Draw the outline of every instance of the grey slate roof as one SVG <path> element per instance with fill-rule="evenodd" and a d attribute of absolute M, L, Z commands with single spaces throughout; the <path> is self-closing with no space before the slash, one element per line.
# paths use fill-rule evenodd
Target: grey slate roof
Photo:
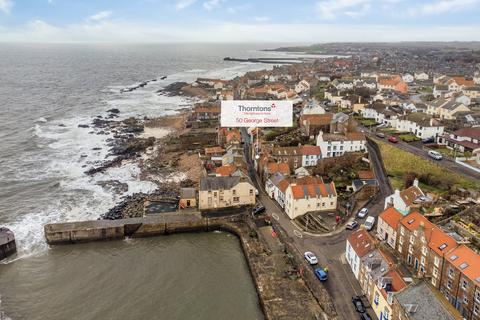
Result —
<path fill-rule="evenodd" d="M 231 177 L 205 177 L 200 179 L 200 190 L 202 191 L 217 190 L 223 189 L 225 190 L 233 188 L 236 185 L 242 180 L 242 177 L 237 176 L 233 176 Z M 249 182 L 251 181 L 247 180 L 245 180 Z"/>
<path fill-rule="evenodd" d="M 180 197 L 183 199 L 194 199 L 196 196 L 196 192 L 195 188 L 181 188 L 180 193 Z"/>
<path fill-rule="evenodd" d="M 396 294 L 396 297 L 405 310 L 407 310 L 406 305 L 416 305 L 418 306 L 415 312 L 410 312 L 409 315 L 410 319 L 417 320 L 453 320 L 456 318 L 447 310 L 446 306 L 439 301 L 439 298 L 423 280 L 415 284 L 412 284 L 403 290 Z"/>

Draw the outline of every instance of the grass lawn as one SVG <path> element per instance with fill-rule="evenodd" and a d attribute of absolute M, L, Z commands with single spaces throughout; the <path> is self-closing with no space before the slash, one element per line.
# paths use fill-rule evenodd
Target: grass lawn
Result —
<path fill-rule="evenodd" d="M 462 177 L 455 173 L 450 171 L 439 165 L 408 152 L 402 150 L 379 140 L 375 139 L 380 149 L 384 164 L 388 174 L 390 176 L 390 181 L 394 189 L 403 189 L 403 178 L 405 173 L 412 172 L 418 176 L 424 174 L 430 174 L 440 179 L 450 179 L 454 182 L 454 186 L 461 187 L 469 189 L 480 190 L 480 183 L 473 180 Z M 427 191 L 442 193 L 449 190 L 443 190 L 434 185 L 429 185 L 421 184 L 421 187 Z"/>
<path fill-rule="evenodd" d="M 360 120 L 360 122 L 363 126 L 367 127 L 376 125 L 377 124 L 375 120 L 373 119 L 362 119 L 364 120 Z"/>
<path fill-rule="evenodd" d="M 421 139 L 410 133 L 406 134 L 403 134 L 399 135 L 399 138 L 404 141 L 407 142 L 409 142 L 420 141 Z"/>

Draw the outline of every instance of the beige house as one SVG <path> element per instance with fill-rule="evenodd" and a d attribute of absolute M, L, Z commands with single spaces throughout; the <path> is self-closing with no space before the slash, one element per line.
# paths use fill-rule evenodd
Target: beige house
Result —
<path fill-rule="evenodd" d="M 200 179 L 199 202 L 199 210 L 232 207 L 246 205 L 255 205 L 255 188 L 247 178 L 235 176 L 233 177 L 205 177 Z"/>
<path fill-rule="evenodd" d="M 196 196 L 196 192 L 195 188 L 182 188 L 180 191 L 180 195 L 179 208 L 182 209 L 194 207 L 196 207 L 197 203 Z"/>
<path fill-rule="evenodd" d="M 285 194 L 285 212 L 292 220 L 309 212 L 318 211 L 332 211 L 336 210 L 337 204 L 337 196 L 334 183 L 333 182 L 326 184 L 320 178 L 312 177 L 304 177 L 291 184 L 287 187 Z"/>
<path fill-rule="evenodd" d="M 381 240 L 386 241 L 394 250 L 396 247 L 397 231 L 397 227 L 399 222 L 403 215 L 393 207 L 389 207 L 378 216 L 377 231 L 377 237 Z"/>

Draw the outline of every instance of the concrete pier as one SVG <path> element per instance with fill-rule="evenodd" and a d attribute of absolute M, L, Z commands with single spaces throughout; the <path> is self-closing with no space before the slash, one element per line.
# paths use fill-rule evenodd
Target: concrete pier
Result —
<path fill-rule="evenodd" d="M 13 232 L 7 228 L 0 228 L 0 260 L 2 260 L 16 252 L 16 247 L 15 238 Z"/>
<path fill-rule="evenodd" d="M 198 213 L 181 214 L 177 213 L 163 213 L 156 215 L 151 215 L 141 218 L 134 218 L 115 220 L 100 220 L 60 223 L 46 224 L 44 228 L 45 237 L 48 244 L 54 244 L 77 243 L 95 241 L 122 239 L 126 237 L 144 237 L 182 232 L 201 231 L 209 231 L 220 228 L 226 220 L 225 218 L 204 218 Z"/>

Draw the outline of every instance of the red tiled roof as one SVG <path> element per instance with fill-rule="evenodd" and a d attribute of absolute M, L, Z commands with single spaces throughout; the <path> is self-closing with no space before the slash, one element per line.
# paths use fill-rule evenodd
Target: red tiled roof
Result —
<path fill-rule="evenodd" d="M 373 171 L 369 170 L 362 170 L 357 172 L 359 179 L 375 179 L 375 177 Z"/>
<path fill-rule="evenodd" d="M 384 211 L 379 215 L 379 219 L 381 219 L 384 221 L 395 230 L 397 229 L 398 224 L 400 221 L 401 218 L 402 220 L 403 215 L 393 207 L 390 207 Z"/>
<path fill-rule="evenodd" d="M 348 235 L 347 240 L 350 244 L 352 248 L 360 258 L 364 256 L 369 252 L 374 249 L 375 245 L 374 239 L 370 235 L 365 229 L 360 229 Z"/>
<path fill-rule="evenodd" d="M 415 186 L 412 186 L 400 192 L 400 196 L 407 206 L 409 206 L 413 204 L 414 200 L 415 200 L 421 196 L 424 196 L 424 194 L 421 190 L 421 189 Z"/>
<path fill-rule="evenodd" d="M 451 237 L 444 232 L 444 231 L 437 227 L 435 227 L 432 231 L 430 237 L 428 245 L 433 250 L 439 255 L 441 256 L 445 253 L 448 252 L 457 246 L 457 243 L 454 238 Z"/>
<path fill-rule="evenodd" d="M 286 193 L 285 192 L 289 185 L 289 182 L 286 180 L 285 179 L 281 180 L 278 184 L 278 188 L 282 193 Z"/>
<path fill-rule="evenodd" d="M 452 264 L 463 274 L 475 283 L 477 286 L 480 285 L 480 256 L 472 250 L 465 245 L 461 245 L 446 255 L 448 262 Z"/>
<path fill-rule="evenodd" d="M 480 140 L 480 127 L 476 127 L 472 128 L 463 128 L 455 131 L 455 132 L 452 133 L 457 136 L 468 137 Z"/>
<path fill-rule="evenodd" d="M 304 145 L 299 148 L 300 154 L 305 155 L 319 155 L 321 154 L 321 150 L 319 146 Z"/>
<path fill-rule="evenodd" d="M 471 87 L 475 86 L 475 84 L 473 80 L 467 80 L 463 77 L 458 77 L 452 77 L 448 82 L 448 84 L 450 84 L 454 82 L 456 82 L 458 85 L 467 87 Z"/>
<path fill-rule="evenodd" d="M 429 220 L 419 213 L 415 211 L 409 214 L 401 219 L 400 222 L 404 227 L 411 231 L 416 230 L 419 228 L 421 222 L 423 222 L 423 227 L 424 225 L 425 230 L 430 230 L 434 228 L 434 226 Z"/>
<path fill-rule="evenodd" d="M 403 277 L 395 270 L 391 270 L 385 274 L 384 277 L 388 277 L 392 279 L 391 286 L 391 292 L 396 292 L 400 291 L 406 287 L 407 285 L 403 279 Z M 381 288 L 381 292 L 385 299 L 386 297 L 387 299 L 387 293 L 384 287 L 382 290 Z"/>
<path fill-rule="evenodd" d="M 214 147 L 206 147 L 205 150 L 205 154 L 212 154 L 223 153 L 224 151 L 224 149 L 218 146 Z"/>
<path fill-rule="evenodd" d="M 225 166 L 221 166 L 217 168 L 216 168 L 215 172 L 218 174 L 220 174 L 222 176 L 230 176 L 234 171 L 235 173 L 236 166 L 234 165 L 223 165 Z"/>
<path fill-rule="evenodd" d="M 294 199 L 302 199 L 308 197 L 316 197 L 318 194 L 322 197 L 328 197 L 329 195 L 336 196 L 335 186 L 332 182 L 328 184 L 321 183 L 301 184 L 293 185 L 291 186 L 292 192 Z"/>

